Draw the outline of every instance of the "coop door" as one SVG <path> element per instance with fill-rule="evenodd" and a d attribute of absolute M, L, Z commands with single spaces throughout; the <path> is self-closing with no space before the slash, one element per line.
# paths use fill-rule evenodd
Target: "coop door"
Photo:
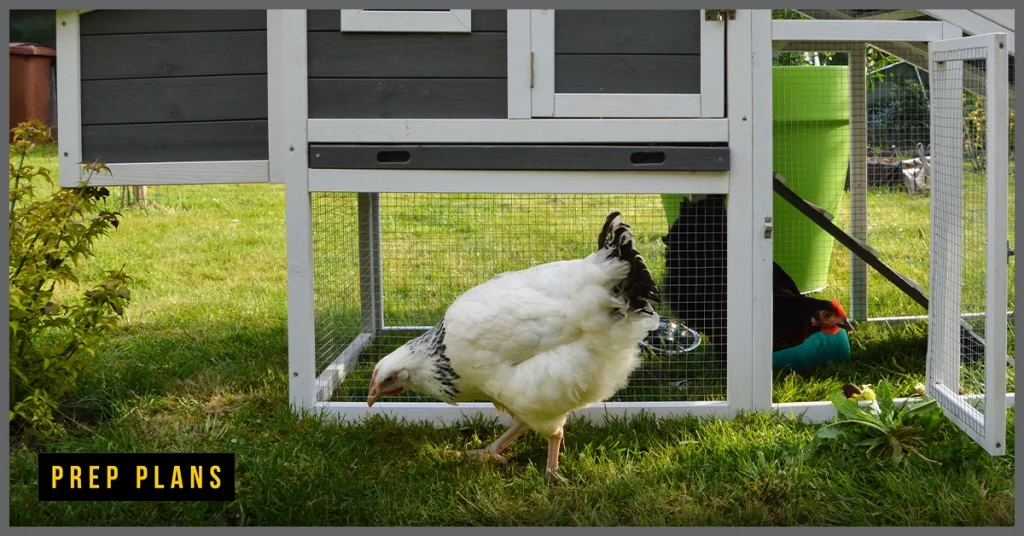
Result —
<path fill-rule="evenodd" d="M 724 70 L 726 13 L 712 10 L 530 10 L 530 24 L 532 117 L 564 118 L 719 118 L 724 116 Z"/>
<path fill-rule="evenodd" d="M 1008 236 L 1008 68 L 1004 34 L 991 34 L 931 43 L 929 48 L 931 91 L 932 216 L 928 360 L 926 393 L 939 401 L 947 416 L 994 456 L 1005 453 L 1006 393 L 1008 358 L 1007 338 Z"/>

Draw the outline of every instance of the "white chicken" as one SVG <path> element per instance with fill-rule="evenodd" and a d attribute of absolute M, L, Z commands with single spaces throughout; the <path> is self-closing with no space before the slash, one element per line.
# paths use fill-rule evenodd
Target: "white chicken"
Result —
<path fill-rule="evenodd" d="M 448 402 L 489 401 L 512 418 L 515 423 L 488 447 L 467 452 L 467 457 L 477 459 L 498 458 L 512 441 L 530 429 L 549 439 L 546 475 L 561 480 L 557 472 L 564 425 L 570 412 L 607 399 L 626 384 L 631 373 L 639 364 L 639 343 L 659 325 L 659 317 L 648 302 L 658 300 L 656 283 L 636 247 L 632 230 L 616 210 L 609 214 L 598 238 L 598 250 L 584 259 L 547 263 L 523 270 L 500 274 L 462 294 L 449 306 L 440 324 L 381 359 L 373 371 L 366 403 L 371 407 L 378 399 L 410 390 Z"/>

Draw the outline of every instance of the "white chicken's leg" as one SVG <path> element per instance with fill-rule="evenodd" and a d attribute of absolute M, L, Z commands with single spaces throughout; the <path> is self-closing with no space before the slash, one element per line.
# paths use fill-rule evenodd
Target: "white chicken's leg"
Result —
<path fill-rule="evenodd" d="M 549 443 L 548 452 L 548 457 L 546 467 L 546 476 L 550 478 L 564 483 L 568 481 L 565 478 L 558 474 L 560 449 L 563 437 L 563 431 L 561 427 L 553 435 L 548 438 Z"/>
<path fill-rule="evenodd" d="M 487 447 L 483 449 L 478 449 L 467 451 L 466 454 L 467 458 L 481 460 L 492 458 L 500 462 L 506 461 L 501 455 L 507 448 L 510 443 L 528 430 L 527 426 L 517 420 L 513 425 L 509 427 L 506 431 Z"/>

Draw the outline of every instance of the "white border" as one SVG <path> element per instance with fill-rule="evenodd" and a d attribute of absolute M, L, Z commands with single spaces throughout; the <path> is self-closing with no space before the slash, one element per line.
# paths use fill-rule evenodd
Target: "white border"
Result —
<path fill-rule="evenodd" d="M 329 419 L 336 419 L 343 422 L 357 422 L 375 415 L 385 415 L 393 418 L 444 426 L 459 423 L 465 419 L 481 416 L 486 419 L 494 419 L 503 424 L 512 423 L 507 414 L 499 413 L 493 405 L 488 403 L 467 403 L 453 405 L 437 402 L 377 402 L 371 409 L 363 402 L 317 402 L 314 409 Z M 736 409 L 724 401 L 698 402 L 649 402 L 611 402 L 595 404 L 571 413 L 570 418 L 580 418 L 598 425 L 604 424 L 608 417 L 620 418 L 646 414 L 659 418 L 687 416 L 725 418 L 735 417 Z M 838 416 L 834 405 L 828 401 L 773 403 L 765 410 L 781 416 L 796 419 L 809 424 L 820 424 L 834 420 Z M 900 405 L 920 403 L 920 398 L 895 398 L 893 404 Z M 1015 398 L 1014 393 L 1006 393 L 1005 404 L 1013 405 Z M 963 399 L 971 399 L 973 395 L 964 395 Z"/>
<path fill-rule="evenodd" d="M 896 39 L 902 42 L 921 41 L 925 42 L 936 41 L 942 38 L 942 23 L 938 21 L 874 21 L 852 20 L 772 20 L 772 39 L 778 41 L 892 41 Z"/>
<path fill-rule="evenodd" d="M 56 46 L 59 51 L 56 58 L 57 74 L 57 112 L 60 187 L 76 187 L 82 178 L 82 135 L 79 14 L 78 10 L 56 10 Z M 97 184 L 100 178 L 104 176 L 96 176 Z"/>
<path fill-rule="evenodd" d="M 771 178 L 773 170 L 773 93 L 770 81 L 772 75 L 771 10 L 750 10 L 751 24 L 751 40 L 749 53 L 752 57 L 750 71 L 752 102 L 750 111 L 752 164 L 752 223 L 754 227 L 752 251 L 752 302 L 749 307 L 752 315 L 751 351 L 752 355 L 751 374 L 752 405 L 755 410 L 767 410 L 771 409 L 773 370 L 771 344 L 773 334 L 772 317 L 772 281 L 773 239 L 764 239 L 766 218 L 773 217 L 774 192 Z M 741 116 L 736 124 L 745 124 Z"/>
<path fill-rule="evenodd" d="M 720 194 L 729 193 L 730 172 L 636 171 L 556 171 L 534 170 L 399 170 L 386 169 L 309 169 L 309 191 L 363 192 L 508 193 L 524 192 L 539 193 L 559 193 Z"/>
<path fill-rule="evenodd" d="M 1005 45 L 1010 55 L 1015 55 L 1015 32 L 1002 25 L 968 9 L 920 9 L 922 13 L 937 19 L 953 24 L 965 32 L 975 35 L 981 35 L 993 33 L 1006 33 L 1006 41 Z"/>
<path fill-rule="evenodd" d="M 727 21 L 708 21 L 705 17 L 706 10 L 701 9 L 700 13 L 701 29 L 701 46 L 700 50 L 701 64 L 701 73 L 700 108 L 698 116 L 708 118 L 719 118 L 725 116 L 726 87 L 725 88 L 726 27 Z"/>
<path fill-rule="evenodd" d="M 554 10 L 548 9 L 530 10 L 530 50 L 532 59 L 531 86 L 532 117 L 546 118 L 554 116 L 555 103 L 554 40 L 555 29 Z"/>
<path fill-rule="evenodd" d="M 754 407 L 754 349 L 753 342 L 754 336 L 761 333 L 754 325 L 754 314 L 751 308 L 755 290 L 754 275 L 758 272 L 753 262 L 754 238 L 754 199 L 753 124 L 752 120 L 754 85 L 753 75 L 752 14 L 749 10 L 738 11 L 736 18 L 729 23 L 732 31 L 728 45 L 728 92 L 730 133 L 732 138 L 730 145 L 730 177 L 727 226 L 727 279 L 726 316 L 728 352 L 727 359 L 727 399 L 737 408 L 750 409 Z"/>
<path fill-rule="evenodd" d="M 269 164 L 267 160 L 252 160 L 250 161 L 212 161 L 137 163 L 114 163 L 106 164 L 110 171 L 110 175 L 103 173 L 95 173 L 89 181 L 89 185 L 189 185 L 212 184 L 264 183 L 269 182 Z M 73 186 L 61 180 L 62 186 Z"/>
<path fill-rule="evenodd" d="M 986 74 L 987 156 L 987 196 L 986 311 L 994 314 L 986 315 L 985 332 L 986 349 L 985 362 L 985 436 L 983 446 L 992 455 L 1005 455 L 1006 431 L 1006 392 L 1007 316 L 996 312 L 1008 311 L 1008 260 L 1006 248 L 1008 241 L 1008 179 L 1009 151 L 1008 62 L 1009 36 L 1001 33 L 989 35 L 991 42 L 988 48 Z"/>
<path fill-rule="evenodd" d="M 729 128 L 727 119 L 508 119 L 308 119 L 309 141 L 315 143 L 389 143 L 409 142 L 442 143 L 669 143 L 729 142 Z"/>
<path fill-rule="evenodd" d="M 702 108 L 702 95 L 692 94 L 594 94 L 572 93 L 554 93 L 554 116 L 560 118 L 589 118 L 598 117 L 635 118 L 700 117 Z"/>
<path fill-rule="evenodd" d="M 532 53 L 530 39 L 531 11 L 523 9 L 508 9 L 507 14 L 507 72 L 508 110 L 507 114 L 509 119 L 530 119 L 532 114 L 532 93 L 531 88 L 532 80 L 532 67 L 531 63 Z"/>
<path fill-rule="evenodd" d="M 420 33 L 468 33 L 472 32 L 471 17 L 471 10 L 467 9 L 428 11 L 382 11 L 370 9 L 341 9 L 341 32 L 397 32 Z"/>
<path fill-rule="evenodd" d="M 346 422 L 355 422 L 376 415 L 386 415 L 394 418 L 417 422 L 427 422 L 437 425 L 450 425 L 466 419 L 481 416 L 486 419 L 495 419 L 500 423 L 511 424 L 508 415 L 497 411 L 493 404 L 477 402 L 454 405 L 437 402 L 377 402 L 371 409 L 363 402 L 318 402 L 315 407 L 327 417 Z M 611 402 L 595 404 L 570 413 L 570 418 L 582 418 L 599 424 L 607 417 L 625 417 L 643 413 L 661 417 L 676 417 L 682 415 L 707 416 L 726 418 L 735 415 L 735 409 L 726 401 L 700 402 Z"/>

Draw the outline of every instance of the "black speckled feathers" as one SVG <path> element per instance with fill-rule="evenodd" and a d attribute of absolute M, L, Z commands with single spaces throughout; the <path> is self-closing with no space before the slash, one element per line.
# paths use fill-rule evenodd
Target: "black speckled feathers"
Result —
<path fill-rule="evenodd" d="M 598 238 L 598 248 L 607 249 L 610 257 L 622 259 L 630 264 L 630 270 L 626 277 L 612 289 L 627 301 L 629 310 L 650 315 L 656 314 L 649 301 L 660 302 L 656 283 L 642 256 L 635 248 L 635 240 L 630 226 L 621 219 L 621 212 L 613 211 L 608 216 Z"/>
<path fill-rule="evenodd" d="M 445 334 L 445 327 L 443 321 L 409 343 L 412 348 L 421 351 L 433 361 L 432 370 L 435 377 L 441 384 L 445 395 L 450 399 L 454 399 L 459 393 L 459 389 L 454 385 L 459 376 L 452 367 L 450 361 L 446 355 Z"/>

